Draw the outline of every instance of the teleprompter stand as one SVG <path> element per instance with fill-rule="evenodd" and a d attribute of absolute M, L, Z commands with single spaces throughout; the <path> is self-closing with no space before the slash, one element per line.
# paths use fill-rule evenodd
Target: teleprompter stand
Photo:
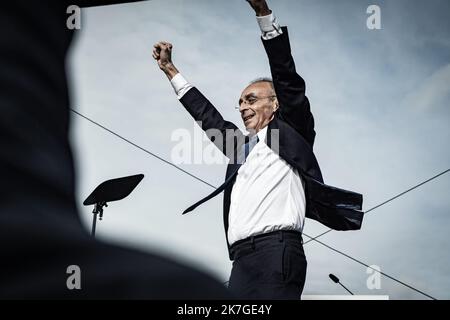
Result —
<path fill-rule="evenodd" d="M 132 176 L 109 180 L 104 182 L 97 187 L 82 204 L 86 206 L 94 205 L 93 216 L 92 230 L 91 234 L 95 238 L 97 220 L 98 216 L 101 221 L 103 219 L 104 207 L 108 207 L 107 203 L 124 199 L 131 194 L 131 193 L 143 179 L 144 175 L 141 174 Z"/>

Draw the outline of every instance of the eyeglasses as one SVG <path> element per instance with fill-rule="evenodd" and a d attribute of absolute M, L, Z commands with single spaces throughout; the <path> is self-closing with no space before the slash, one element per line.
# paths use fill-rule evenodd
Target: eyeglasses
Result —
<path fill-rule="evenodd" d="M 250 106 L 255 104 L 257 101 L 276 97 L 276 95 L 272 95 L 268 96 L 260 97 L 255 96 L 251 96 L 245 99 L 241 99 L 239 100 L 239 104 L 234 108 L 237 110 L 239 110 L 242 106 L 246 104 Z"/>

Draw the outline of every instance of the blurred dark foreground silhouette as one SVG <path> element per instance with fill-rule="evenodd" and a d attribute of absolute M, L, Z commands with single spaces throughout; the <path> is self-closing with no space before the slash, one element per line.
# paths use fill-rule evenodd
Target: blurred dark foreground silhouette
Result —
<path fill-rule="evenodd" d="M 147 254 L 101 243 L 92 239 L 82 226 L 76 208 L 74 193 L 74 171 L 71 151 L 68 140 L 70 106 L 65 71 L 65 58 L 74 33 L 66 28 L 67 8 L 70 4 L 88 5 L 109 4 L 132 1 L 41 1 L 15 0 L 0 4 L 0 232 L 0 298 L 5 299 L 189 299 L 219 299 L 228 298 L 228 292 L 221 284 L 202 273 L 156 255 Z M 79 266 L 81 271 L 81 290 L 69 290 L 66 284 L 68 277 L 67 268 L 73 265 Z"/>

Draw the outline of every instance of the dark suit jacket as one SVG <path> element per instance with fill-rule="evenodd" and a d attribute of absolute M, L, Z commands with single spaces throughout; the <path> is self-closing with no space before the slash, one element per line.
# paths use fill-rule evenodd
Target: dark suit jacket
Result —
<path fill-rule="evenodd" d="M 315 138 L 314 121 L 309 102 L 305 94 L 305 83 L 301 76 L 297 74 L 294 62 L 292 57 L 287 28 L 283 26 L 283 34 L 273 39 L 262 41 L 268 56 L 275 88 L 280 107 L 273 120 L 269 125 L 266 143 L 283 159 L 298 171 L 305 183 L 306 203 L 306 217 L 316 220 L 335 230 L 355 230 L 360 229 L 363 217 L 362 206 L 362 195 L 354 192 L 348 191 L 325 185 L 318 162 L 313 152 L 313 146 Z M 202 130 L 216 129 L 224 133 L 222 141 L 212 139 L 225 155 L 233 160 L 243 142 L 242 133 L 233 123 L 224 120 L 217 110 L 197 89 L 193 87 L 180 101 L 196 121 L 201 122 Z M 223 214 L 225 230 L 227 235 L 232 183 L 224 192 Z M 232 160 L 227 169 L 226 179 L 234 172 L 235 165 Z M 235 137 L 225 134 L 227 130 L 235 130 Z"/>

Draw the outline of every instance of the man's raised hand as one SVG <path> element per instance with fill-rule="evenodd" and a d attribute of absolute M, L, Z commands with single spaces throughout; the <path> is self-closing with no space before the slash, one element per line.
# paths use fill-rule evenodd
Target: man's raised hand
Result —
<path fill-rule="evenodd" d="M 154 45 L 152 54 L 153 58 L 157 61 L 158 65 L 162 71 L 165 68 L 170 64 L 172 64 L 172 49 L 173 47 L 171 43 L 160 41 L 162 42 L 159 42 Z"/>
<path fill-rule="evenodd" d="M 266 0 L 245 0 L 248 2 L 255 12 L 257 16 L 263 16 L 268 15 L 272 13 L 267 4 Z"/>
<path fill-rule="evenodd" d="M 172 44 L 167 42 L 162 41 L 157 43 L 153 46 L 153 50 L 152 54 L 153 58 L 157 61 L 159 68 L 167 75 L 169 79 L 172 79 L 178 72 L 174 65 L 172 61 L 172 48 L 173 48 Z"/>

